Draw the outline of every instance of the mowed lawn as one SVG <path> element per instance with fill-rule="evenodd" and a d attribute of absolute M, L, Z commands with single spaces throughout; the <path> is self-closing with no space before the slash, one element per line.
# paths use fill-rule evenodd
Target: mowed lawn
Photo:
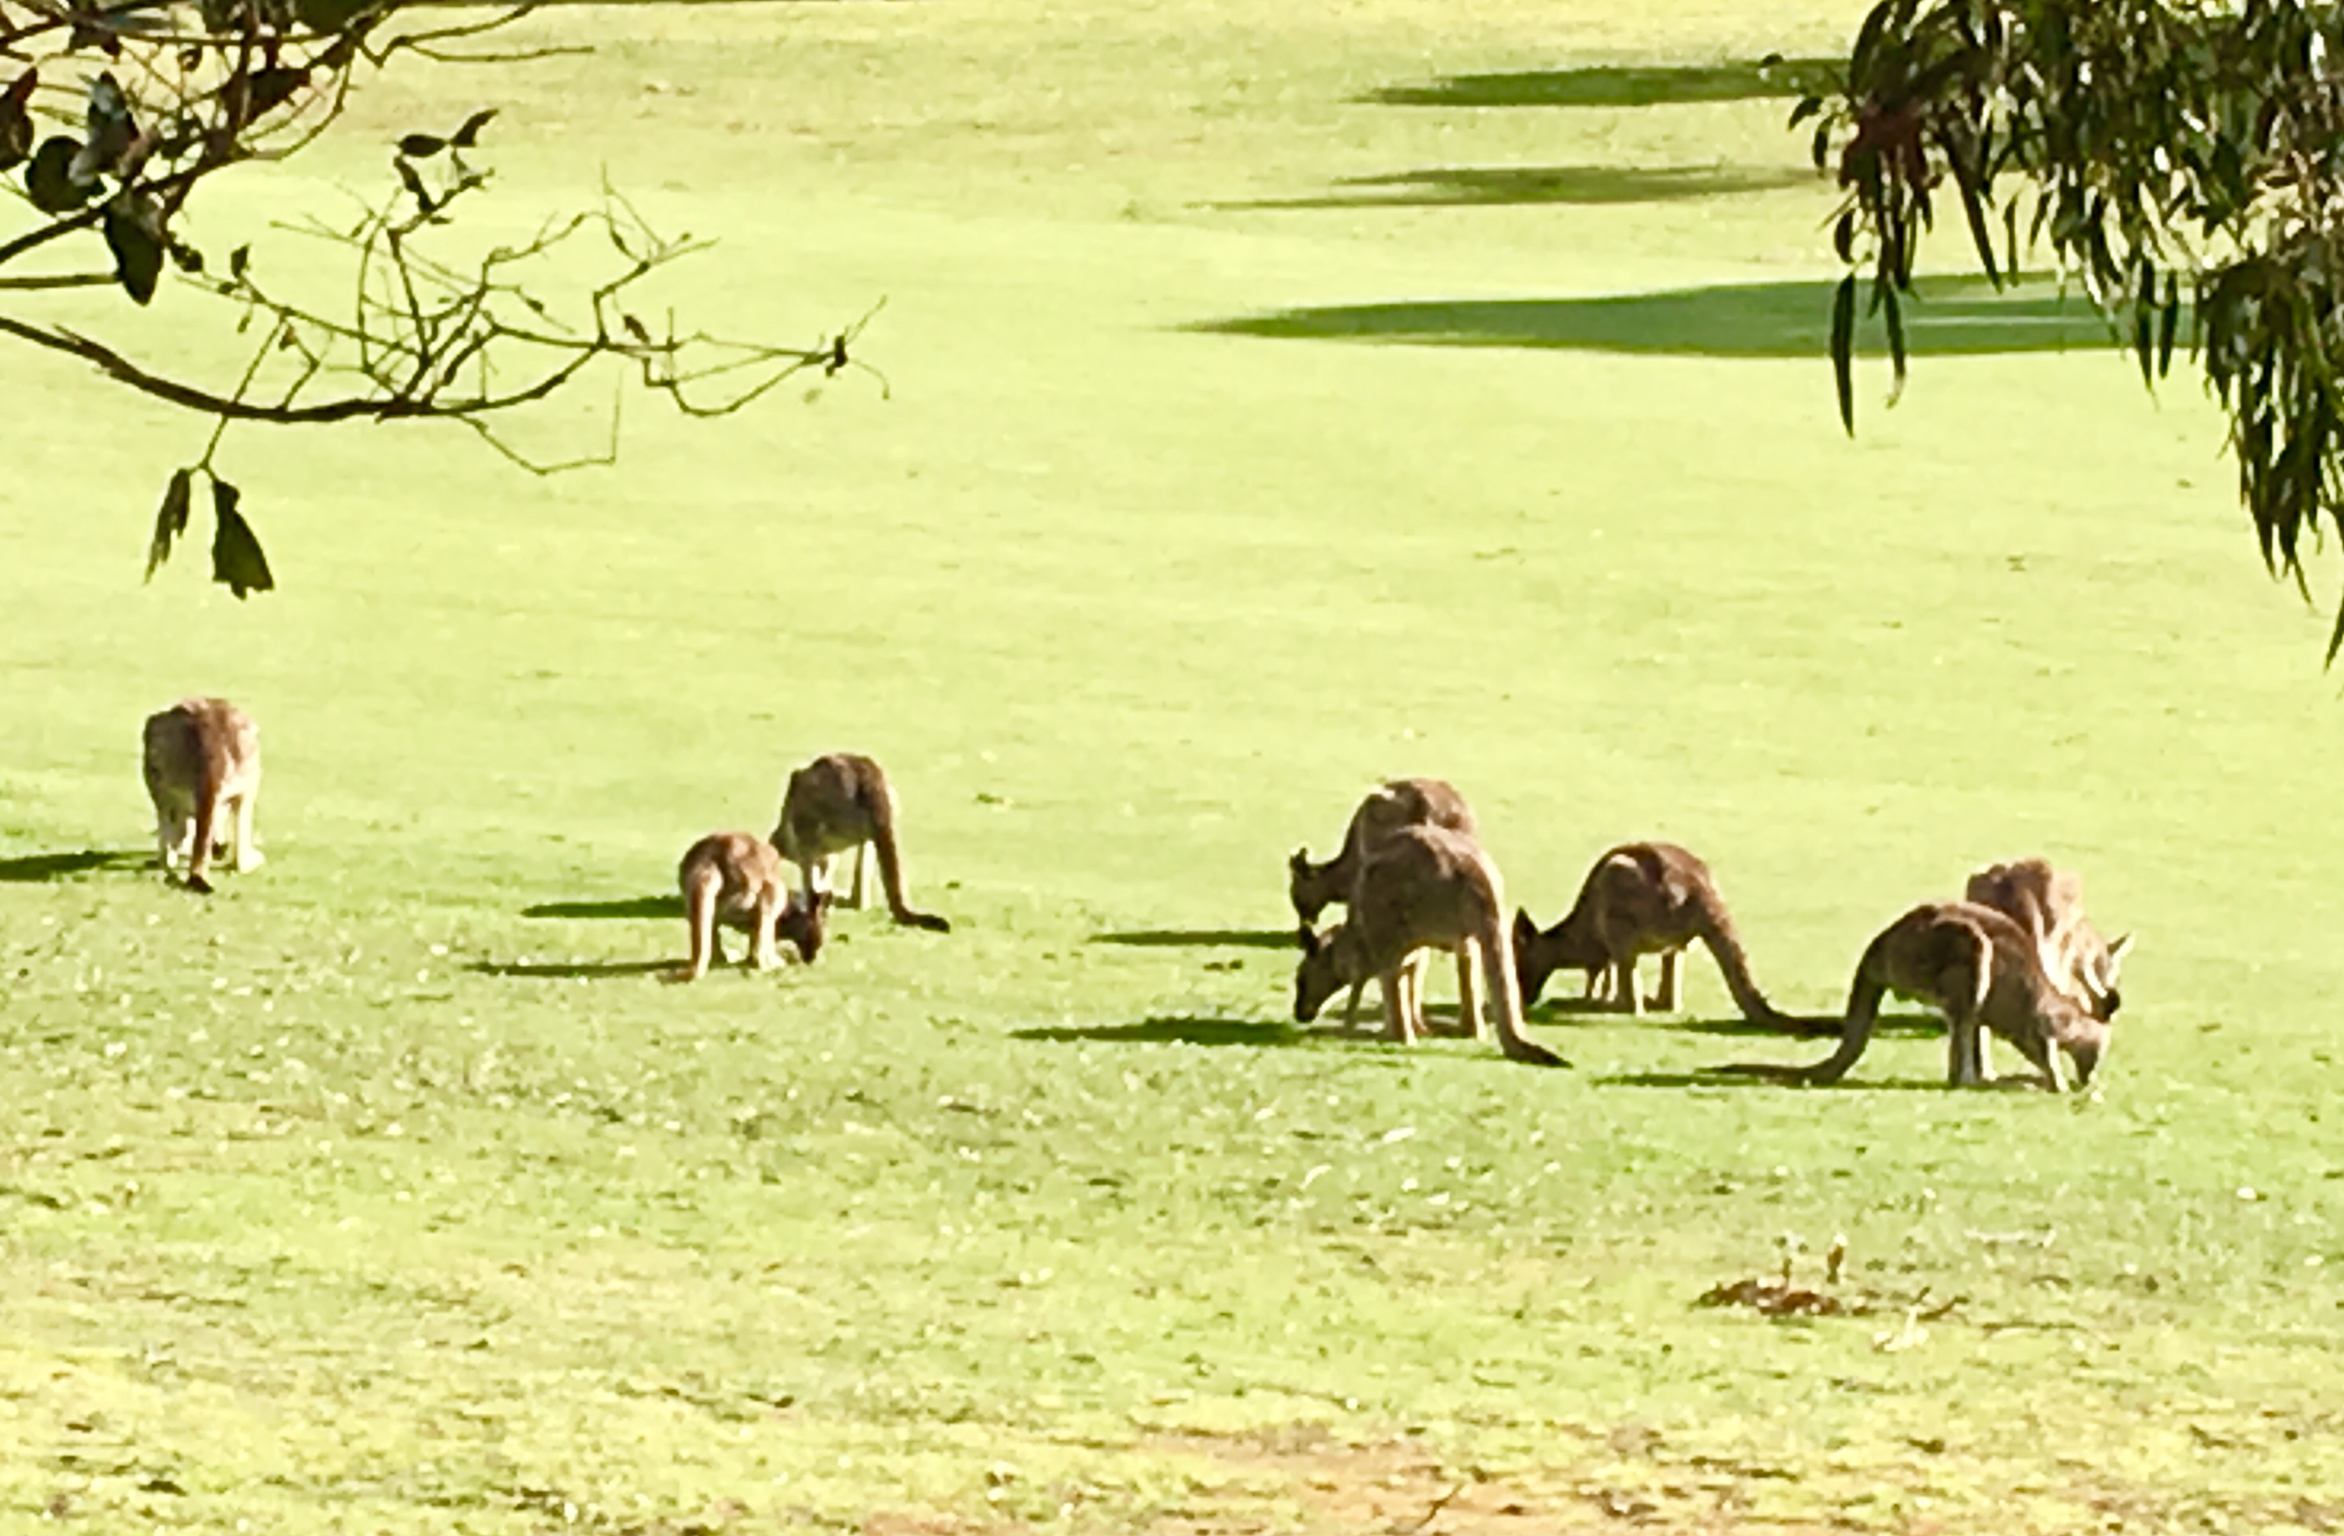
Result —
<path fill-rule="evenodd" d="M 2344 701 L 2319 662 L 2339 570 L 2317 565 L 2313 608 L 2261 571 L 2213 411 L 2183 372 L 2153 397 L 2080 307 L 2043 288 L 1989 303 L 1943 228 L 1904 402 L 1868 360 L 1848 441 L 1822 360 L 1831 201 L 1750 60 L 1844 48 L 1860 5 L 1372 0 L 1341 6 L 940 3 L 563 8 L 526 36 L 593 47 L 506 69 L 407 70 L 363 95 L 338 138 L 205 209 L 195 235 L 298 282 L 334 274 L 268 222 L 386 187 L 389 140 L 501 102 L 488 144 L 505 231 L 620 184 L 665 225 L 722 241 L 668 290 L 683 319 L 809 343 L 886 300 L 848 374 L 709 426 L 630 401 L 617 468 L 532 480 L 456 432 L 233 433 L 223 451 L 283 588 L 241 606 L 205 582 L 202 541 L 140 588 L 151 508 L 202 429 L 14 353 L 0 579 L 0 1529 L 377 1532 L 872 1530 L 2316 1529 L 2344 1523 L 2337 1039 Z M 1942 1035 L 1902 1024 L 1831 1091 L 1698 1082 L 1700 1067 L 1822 1052 L 1739 1030 L 1706 958 L 1689 961 L 1688 1013 L 1629 1025 L 1542 1007 L 1534 1027 L 1576 1070 L 1293 1027 L 1286 853 L 1329 853 L 1362 790 L 1402 772 L 1449 776 L 1471 796 L 1513 898 L 1551 922 L 1610 843 L 1666 836 L 1708 858 L 1779 1004 L 1832 1011 L 1869 936 L 1985 861 L 2038 850 L 2080 869 L 2102 925 L 2139 934 L 2101 1096 L 1945 1092 Z M 817 966 L 675 986 L 674 860 L 704 831 L 769 828 L 788 767 L 836 748 L 876 754 L 898 782 L 914 898 L 955 921 L 942 937 L 847 913 Z M 265 867 L 201 903 L 148 872 L 139 720 L 185 692 L 229 694 L 263 723 Z M 177 287 L 149 311 L 59 310 L 232 382 L 228 319 Z M 1779 1320 L 1695 1303 L 1717 1284 L 1778 1274 L 1785 1248 L 1848 1315 Z M 600 445 L 599 387 L 524 426 L 547 454 Z"/>

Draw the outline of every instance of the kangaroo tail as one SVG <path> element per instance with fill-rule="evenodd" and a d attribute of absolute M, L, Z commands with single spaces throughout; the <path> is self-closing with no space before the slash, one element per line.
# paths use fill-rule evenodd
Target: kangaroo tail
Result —
<path fill-rule="evenodd" d="M 200 762 L 196 795 L 194 839 L 187 876 L 187 885 L 190 890 L 207 895 L 213 891 L 208 874 L 221 806 L 221 778 L 199 734 L 196 741 Z"/>
<path fill-rule="evenodd" d="M 893 795 L 883 781 L 867 784 L 863 792 L 864 805 L 873 829 L 883 887 L 892 918 L 899 924 L 937 932 L 950 932 L 950 923 L 942 916 L 915 911 L 908 904 L 904 894 L 901 861 L 895 833 Z"/>
<path fill-rule="evenodd" d="M 1796 1028 L 1799 1022 L 1776 1009 L 1763 994 L 1753 976 L 1746 951 L 1731 917 L 1720 900 L 1702 904 L 1700 936 L 1717 964 L 1735 1004 L 1749 1021 L 1790 1029 Z"/>
<path fill-rule="evenodd" d="M 680 883 L 686 911 L 689 936 L 688 977 L 696 978 L 704 974 L 715 955 L 717 942 L 716 919 L 721 876 L 715 869 L 687 864 L 681 873 Z"/>
<path fill-rule="evenodd" d="M 1866 1050 L 1886 987 L 1878 977 L 1876 961 L 1882 940 L 1876 939 L 1860 960 L 1850 992 L 1839 1048 L 1827 1059 L 1803 1070 L 1803 1080 L 1821 1085 L 1840 1081 Z"/>
<path fill-rule="evenodd" d="M 1482 931 L 1476 935 L 1500 1047 L 1507 1058 L 1532 1065 L 1570 1067 L 1571 1063 L 1524 1034 L 1522 1005 L 1515 960 L 1502 895 L 1491 870 L 1491 897 Z"/>

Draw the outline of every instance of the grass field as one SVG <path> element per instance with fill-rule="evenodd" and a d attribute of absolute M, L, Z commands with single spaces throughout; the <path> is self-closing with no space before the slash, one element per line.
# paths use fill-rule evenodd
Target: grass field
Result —
<path fill-rule="evenodd" d="M 2185 381 L 2152 398 L 2077 305 L 1962 286 L 1953 233 L 1902 405 L 1868 364 L 1854 442 L 1839 433 L 1823 351 L 1830 201 L 1747 61 L 1844 46 L 1860 5 L 1361 0 L 1341 5 L 941 3 L 563 8 L 536 34 L 592 53 L 385 81 L 338 138 L 203 215 L 221 245 L 381 171 L 386 140 L 497 100 L 498 205 L 518 228 L 613 177 L 666 223 L 723 239 L 678 300 L 778 340 L 808 339 L 888 300 L 862 345 L 893 393 L 856 374 L 715 428 L 633 412 L 616 470 L 533 481 L 460 438 L 397 429 L 229 441 L 282 591 L 238 606 L 188 557 L 138 588 L 151 506 L 198 430 L 18 354 L 0 534 L 0 1528 L 303 1532 L 1668 1529 L 2328 1530 L 2344 1524 L 2344 1146 L 2332 1113 L 2344 833 L 2327 807 L 2344 726 L 2323 618 L 2259 569 L 2212 410 Z M 1576 1072 L 1531 1072 L 1466 1042 L 1397 1047 L 1291 1025 L 1284 856 L 1328 849 L 1368 783 L 1438 772 L 1472 796 L 1513 896 L 1550 922 L 1610 842 L 1668 836 L 1708 857 L 1778 1003 L 1832 1010 L 1869 935 L 1985 860 L 2038 850 L 2081 868 L 2101 922 L 2140 934 L 2102 1098 L 1944 1091 L 1941 1037 L 1890 1031 L 1838 1090 L 1702 1085 L 1700 1066 L 1820 1052 L 1736 1031 L 1713 968 L 1692 962 L 1689 1015 L 1635 1024 L 1536 1014 Z M 672 988 L 674 859 L 706 830 L 769 827 L 787 767 L 840 747 L 876 754 L 899 782 L 914 897 L 954 918 L 944 938 L 848 913 L 816 967 Z M 264 868 L 198 903 L 139 866 L 150 821 L 134 759 L 143 714 L 198 689 L 246 703 L 268 739 Z M 1695 1299 L 1845 1233 L 1853 1316 L 1774 1321 Z M 172 290 L 121 334 L 204 360 L 220 317 Z M 532 423 L 537 442 L 593 445 L 597 396 Z"/>

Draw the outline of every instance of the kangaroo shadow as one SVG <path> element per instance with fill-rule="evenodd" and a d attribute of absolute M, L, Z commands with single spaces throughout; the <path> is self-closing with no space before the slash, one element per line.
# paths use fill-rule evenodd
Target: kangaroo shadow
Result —
<path fill-rule="evenodd" d="M 1674 1026 L 1689 1033 L 1721 1036 L 1808 1040 L 1837 1038 L 1842 1032 L 1842 1016 L 1791 1016 L 1798 1027 L 1788 1029 L 1736 1015 L 1685 1020 Z M 1946 1026 L 1943 1016 L 1923 1011 L 1881 1015 L 1875 1022 L 1874 1036 L 1942 1033 Z"/>
<path fill-rule="evenodd" d="M 0 883 L 36 883 L 60 881 L 82 874 L 144 872 L 154 869 L 154 855 L 149 851 L 126 851 L 86 849 L 69 852 L 30 855 L 0 860 Z"/>
<path fill-rule="evenodd" d="M 683 901 L 679 892 L 615 900 L 597 901 L 565 901 L 541 903 L 524 908 L 521 915 L 528 918 L 561 919 L 657 919 L 680 920 L 685 916 Z"/>
<path fill-rule="evenodd" d="M 1297 928 L 1273 930 L 1206 929 L 1202 930 L 1147 930 L 1100 933 L 1090 936 L 1089 943 L 1149 948 L 1168 947 L 1230 947 L 1298 950 Z"/>
<path fill-rule="evenodd" d="M 1203 1046 L 1241 1046 L 1259 1049 L 1288 1048 L 1316 1048 L 1345 1039 L 1360 1039 L 1366 1036 L 1344 1031 L 1300 1027 L 1289 1021 L 1193 1016 L 1156 1016 L 1135 1023 L 1091 1026 L 1039 1026 L 1011 1031 L 1011 1038 L 1059 1043 L 1081 1042 L 1117 1044 L 1178 1043 Z"/>
<path fill-rule="evenodd" d="M 1862 1091 L 1946 1093 L 1950 1091 L 1943 1077 L 1845 1078 L 1834 1084 L 1803 1084 L 1763 1073 L 1739 1074 L 1711 1068 L 1676 1072 L 1657 1071 L 1598 1075 L 1589 1080 L 1596 1086 L 1677 1090 L 1696 1089 L 1772 1089 L 1801 1093 L 1826 1093 Z M 1796 1070 L 1796 1064 L 1784 1063 L 1785 1072 Z"/>
<path fill-rule="evenodd" d="M 606 979 L 657 974 L 676 970 L 680 962 L 673 960 L 647 960 L 641 961 L 567 962 L 475 962 L 465 968 L 477 974 L 511 978 L 557 979 Z"/>

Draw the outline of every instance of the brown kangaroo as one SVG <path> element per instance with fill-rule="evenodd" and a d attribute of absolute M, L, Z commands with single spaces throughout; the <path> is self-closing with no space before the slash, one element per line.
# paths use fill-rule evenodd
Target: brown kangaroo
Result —
<path fill-rule="evenodd" d="M 1498 1042 L 1508 1058 L 1541 1065 L 1569 1065 L 1525 1034 L 1509 934 L 1505 923 L 1502 882 L 1494 863 L 1473 838 L 1442 826 L 1408 826 L 1366 849 L 1350 896 L 1346 921 L 1322 936 L 1303 925 L 1299 935 L 1305 953 L 1296 973 L 1296 1020 L 1309 1023 L 1336 991 L 1374 976 L 1383 982 L 1388 1036 L 1405 1044 L 1416 1035 L 1400 973 L 1412 952 L 1426 947 L 1453 950 L 1465 958 L 1478 957 L 1492 1006 Z M 1483 1012 L 1475 988 L 1464 997 L 1464 1017 L 1481 1034 Z"/>
<path fill-rule="evenodd" d="M 1475 819 L 1461 792 L 1446 781 L 1433 778 L 1392 779 L 1370 791 L 1355 810 L 1337 856 L 1324 864 L 1312 864 L 1305 848 L 1297 848 L 1289 859 L 1290 897 L 1299 921 L 1307 928 L 1329 904 L 1348 903 L 1367 850 L 1401 828 L 1418 825 L 1441 826 L 1473 838 L 1478 835 Z M 1427 965 L 1422 956 L 1413 956 L 1401 973 L 1402 999 L 1414 1029 L 1425 1029 L 1421 984 Z M 1473 996 L 1472 961 L 1461 953 L 1458 959 L 1460 999 Z M 1355 1027 L 1364 981 L 1352 986 L 1345 1010 L 1345 1027 Z M 1460 1033 L 1479 1028 L 1472 1019 L 1460 1014 Z"/>
<path fill-rule="evenodd" d="M 1612 1006 L 1639 1017 L 1645 1005 L 1636 981 L 1636 965 L 1642 954 L 1660 954 L 1660 992 L 1651 1005 L 1672 1012 L 1680 1005 L 1682 953 L 1697 938 L 1709 949 L 1737 1006 L 1749 1020 L 1777 1027 L 1813 1031 L 1816 1025 L 1778 1012 L 1755 984 L 1739 934 L 1705 863 L 1684 848 L 1670 843 L 1642 842 L 1620 845 L 1603 854 L 1589 871 L 1571 912 L 1542 934 L 1526 911 L 1516 911 L 1513 940 L 1524 1004 L 1535 1002 L 1554 970 L 1573 967 L 1589 973 L 1589 996 L 1607 995 Z"/>
<path fill-rule="evenodd" d="M 2033 937 L 2014 920 L 1994 908 L 1966 901 L 1920 904 L 1899 918 L 1873 940 L 1859 961 L 1850 994 L 1841 1044 L 1832 1057 L 1806 1068 L 1730 1067 L 1723 1070 L 1805 1083 L 1837 1083 L 1865 1052 L 1883 995 L 1893 993 L 1940 1010 L 1949 1021 L 1949 1087 L 1991 1084 L 1986 1030 L 2004 1037 L 2044 1074 L 2052 1091 L 2067 1092 L 2061 1054 L 2073 1064 L 2078 1086 L 2088 1084 L 2106 1054 L 2111 1028 L 2053 982 L 2044 970 Z"/>
<path fill-rule="evenodd" d="M 262 770 L 257 726 L 249 715 L 219 698 L 186 698 L 149 717 L 144 725 L 143 772 L 156 815 L 162 866 L 169 871 L 181 855 L 187 859 L 186 888 L 209 895 L 208 867 L 224 840 L 232 849 L 232 867 L 241 874 L 265 862 L 254 838 L 253 815 Z"/>
<path fill-rule="evenodd" d="M 1969 878 L 1965 899 L 2001 911 L 2015 920 L 2036 942 L 2046 974 L 2099 1019 L 2112 1020 L 2122 1001 L 2118 985 L 2121 965 L 2133 942 L 2130 933 L 2108 943 L 2084 913 L 2080 874 L 2059 870 L 2041 857 L 2029 857 L 1980 869 Z"/>
<path fill-rule="evenodd" d="M 883 892 L 895 923 L 945 933 L 951 926 L 944 917 L 912 910 L 905 898 L 896 829 L 897 803 L 884 771 L 870 757 L 841 753 L 822 756 L 789 774 L 772 842 L 781 857 L 801 867 L 801 892 L 809 905 L 818 889 L 829 890 L 834 857 L 852 848 L 855 854 L 853 884 L 845 906 L 862 906 L 865 845 L 876 847 Z"/>
<path fill-rule="evenodd" d="M 789 938 L 804 963 L 813 962 L 823 943 L 827 892 L 801 903 L 792 898 L 778 851 L 764 840 L 745 832 L 715 833 L 694 843 L 681 860 L 678 873 L 689 928 L 690 958 L 680 979 L 689 981 L 703 978 L 710 964 L 724 962 L 718 924 L 746 928 L 751 937 L 749 965 L 762 972 L 777 963 L 777 938 Z"/>

